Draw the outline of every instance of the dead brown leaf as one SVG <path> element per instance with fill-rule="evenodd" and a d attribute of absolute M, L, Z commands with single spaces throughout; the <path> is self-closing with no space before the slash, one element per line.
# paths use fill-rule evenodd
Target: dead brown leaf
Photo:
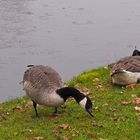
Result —
<path fill-rule="evenodd" d="M 6 118 L 4 114 L 1 114 L 0 117 L 0 121 L 6 120 Z"/>
<path fill-rule="evenodd" d="M 96 86 L 99 88 L 103 88 L 103 86 L 99 84 L 99 85 Z"/>
<path fill-rule="evenodd" d="M 72 137 L 76 137 L 79 133 L 80 132 L 74 129 L 72 131 Z"/>
<path fill-rule="evenodd" d="M 132 88 L 132 89 L 136 87 L 136 83 L 128 85 L 127 84 L 126 88 Z"/>
<path fill-rule="evenodd" d="M 92 140 L 96 139 L 96 135 L 92 130 L 91 132 L 87 132 L 87 137 L 88 139 L 92 139 Z"/>
<path fill-rule="evenodd" d="M 0 121 L 6 120 L 6 115 L 8 115 L 8 111 L 7 113 L 2 110 L 0 110 Z"/>
<path fill-rule="evenodd" d="M 58 129 L 56 127 L 53 131 L 55 137 L 59 136 L 58 135 Z"/>
<path fill-rule="evenodd" d="M 64 136 L 63 139 L 64 140 L 69 140 L 68 137 Z"/>
<path fill-rule="evenodd" d="M 70 125 L 68 124 L 61 124 L 59 127 L 64 130 L 68 130 L 70 127 Z"/>
<path fill-rule="evenodd" d="M 91 122 L 93 126 L 99 127 L 103 127 L 103 125 L 99 123 L 98 124 L 95 120 Z"/>
<path fill-rule="evenodd" d="M 122 105 L 135 104 L 137 105 L 140 104 L 140 98 L 135 98 L 134 100 L 130 101 L 122 101 L 121 103 Z"/>
<path fill-rule="evenodd" d="M 26 112 L 27 111 L 23 106 L 19 105 L 18 105 L 12 109 L 13 111 L 18 110 L 21 112 Z"/>
<path fill-rule="evenodd" d="M 101 109 L 97 106 L 96 106 L 93 108 L 99 112 L 101 112 Z"/>
<path fill-rule="evenodd" d="M 72 137 L 75 137 L 77 135 L 74 133 L 73 132 Z"/>
<path fill-rule="evenodd" d="M 85 87 L 83 89 L 82 87 L 81 93 L 82 91 L 85 95 L 89 95 L 91 92 L 91 90 L 89 88 Z"/>
<path fill-rule="evenodd" d="M 109 107 L 109 110 L 112 111 L 116 111 L 118 109 L 111 107 Z"/>
<path fill-rule="evenodd" d="M 131 102 L 134 104 L 140 104 L 140 98 L 136 98 Z"/>
<path fill-rule="evenodd" d="M 75 86 L 75 88 L 80 89 L 80 84 L 78 82 Z"/>
<path fill-rule="evenodd" d="M 131 101 L 122 101 L 121 103 L 122 105 L 126 105 L 131 104 Z"/>
<path fill-rule="evenodd" d="M 34 137 L 34 140 L 43 140 L 45 138 L 38 136 L 40 137 Z"/>

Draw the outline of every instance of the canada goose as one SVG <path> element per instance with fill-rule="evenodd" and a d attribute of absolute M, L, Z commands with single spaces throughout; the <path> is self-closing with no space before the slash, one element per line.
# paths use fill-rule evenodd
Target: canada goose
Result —
<path fill-rule="evenodd" d="M 112 69 L 111 72 L 111 80 L 113 84 L 115 84 L 123 86 L 132 84 L 136 84 L 136 83 L 140 82 L 140 53 L 139 51 L 135 49 L 133 52 L 132 56 L 129 56 L 121 59 L 116 63 L 115 64 Z"/>
<path fill-rule="evenodd" d="M 36 116 L 38 116 L 38 113 L 36 108 L 37 104 L 50 106 L 55 107 L 55 113 L 57 113 L 57 107 L 61 106 L 67 99 L 71 96 L 75 99 L 78 104 L 83 108 L 92 116 L 92 103 L 90 99 L 85 95 L 78 90 L 74 88 L 70 87 L 63 87 L 63 83 L 64 84 L 59 74 L 52 68 L 48 66 L 38 65 L 29 65 L 30 68 L 25 71 L 23 78 L 23 88 L 26 92 L 26 93 L 31 99 L 33 103 L 34 108 L 36 113 Z"/>

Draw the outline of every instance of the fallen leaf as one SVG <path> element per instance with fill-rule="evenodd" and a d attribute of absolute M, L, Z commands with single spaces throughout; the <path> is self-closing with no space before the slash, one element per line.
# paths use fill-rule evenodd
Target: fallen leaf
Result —
<path fill-rule="evenodd" d="M 101 112 L 101 110 L 97 105 L 96 107 L 95 105 L 94 110 L 98 110 L 96 111 Z"/>
<path fill-rule="evenodd" d="M 135 110 L 140 111 L 140 107 L 136 106 L 135 109 Z"/>
<path fill-rule="evenodd" d="M 74 133 L 73 132 L 72 137 L 75 137 L 77 135 Z"/>
<path fill-rule="evenodd" d="M 34 137 L 34 140 L 43 140 L 43 137 L 39 137 L 41 136 L 37 137 Z"/>
<path fill-rule="evenodd" d="M 58 135 L 58 129 L 56 127 L 53 131 L 55 137 L 59 136 Z"/>
<path fill-rule="evenodd" d="M 136 98 L 132 101 L 122 101 L 121 104 L 123 105 L 127 105 L 132 103 L 133 104 L 140 104 L 140 98 Z"/>
<path fill-rule="evenodd" d="M 100 108 L 97 106 L 95 106 L 94 109 L 97 110 Z"/>
<path fill-rule="evenodd" d="M 93 82 L 95 82 L 95 83 L 100 81 L 100 79 L 99 78 L 95 78 L 94 77 Z"/>
<path fill-rule="evenodd" d="M 103 86 L 99 84 L 97 87 L 99 88 L 103 88 Z"/>
<path fill-rule="evenodd" d="M 32 106 L 33 104 L 32 100 L 29 99 L 27 102 L 27 105 Z"/>
<path fill-rule="evenodd" d="M 131 104 L 131 101 L 126 102 L 128 101 L 122 101 L 121 103 L 122 105 L 126 105 Z"/>
<path fill-rule="evenodd" d="M 93 122 L 92 120 L 92 125 L 95 126 L 99 127 L 103 127 L 104 126 L 98 123 L 94 120 Z"/>
<path fill-rule="evenodd" d="M 140 98 L 136 98 L 131 102 L 134 104 L 140 104 Z"/>
<path fill-rule="evenodd" d="M 111 107 L 108 109 L 111 111 L 116 111 L 118 109 Z"/>
<path fill-rule="evenodd" d="M 80 89 L 80 84 L 78 82 L 75 86 L 75 88 Z"/>
<path fill-rule="evenodd" d="M 63 140 L 69 140 L 67 136 L 66 138 L 64 135 Z"/>
<path fill-rule="evenodd" d="M 76 137 L 79 133 L 80 132 L 74 129 L 72 131 L 72 137 Z"/>
<path fill-rule="evenodd" d="M 136 86 L 135 82 L 134 84 L 127 85 L 126 88 L 132 88 L 132 89 L 136 87 Z"/>
<path fill-rule="evenodd" d="M 138 97 L 137 96 L 133 94 L 131 96 L 134 98 Z"/>
<path fill-rule="evenodd" d="M 64 130 L 66 130 L 70 128 L 70 125 L 68 124 L 61 124 L 59 127 Z"/>
<path fill-rule="evenodd" d="M 27 110 L 23 107 L 21 105 L 17 105 L 17 106 L 13 108 L 13 111 L 18 110 L 21 112 L 26 112 Z"/>
<path fill-rule="evenodd" d="M 96 135 L 92 130 L 91 132 L 87 132 L 87 138 L 90 139 L 96 139 Z"/>
<path fill-rule="evenodd" d="M 2 110 L 0 110 L 0 121 L 6 120 L 6 115 L 9 115 L 7 113 Z"/>
<path fill-rule="evenodd" d="M 105 103 L 101 106 L 109 106 L 109 104 L 107 103 Z"/>
<path fill-rule="evenodd" d="M 89 88 L 85 87 L 83 89 L 82 87 L 81 93 L 82 91 L 85 95 L 89 95 L 91 92 L 91 90 Z"/>

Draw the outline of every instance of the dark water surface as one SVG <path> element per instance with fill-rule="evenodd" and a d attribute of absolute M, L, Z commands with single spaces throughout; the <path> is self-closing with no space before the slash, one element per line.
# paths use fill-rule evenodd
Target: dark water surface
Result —
<path fill-rule="evenodd" d="M 22 87 L 19 83 L 22 79 L 23 74 L 26 69 L 26 65 L 31 64 L 46 64 L 51 66 L 59 72 L 65 81 L 70 79 L 81 72 L 90 69 L 106 65 L 115 61 L 124 56 L 130 55 L 136 44 L 138 49 L 140 48 L 140 0 L 105 0 L 107 1 L 99 0 L 0 0 L 0 102 L 6 101 L 6 100 L 24 95 Z"/>

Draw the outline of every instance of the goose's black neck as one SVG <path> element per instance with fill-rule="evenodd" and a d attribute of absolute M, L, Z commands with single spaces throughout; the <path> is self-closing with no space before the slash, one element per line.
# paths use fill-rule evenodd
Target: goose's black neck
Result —
<path fill-rule="evenodd" d="M 55 92 L 60 95 L 64 100 L 65 101 L 71 96 L 72 97 L 79 103 L 82 99 L 86 97 L 85 95 L 78 90 L 72 87 L 66 87 L 59 89 Z"/>

